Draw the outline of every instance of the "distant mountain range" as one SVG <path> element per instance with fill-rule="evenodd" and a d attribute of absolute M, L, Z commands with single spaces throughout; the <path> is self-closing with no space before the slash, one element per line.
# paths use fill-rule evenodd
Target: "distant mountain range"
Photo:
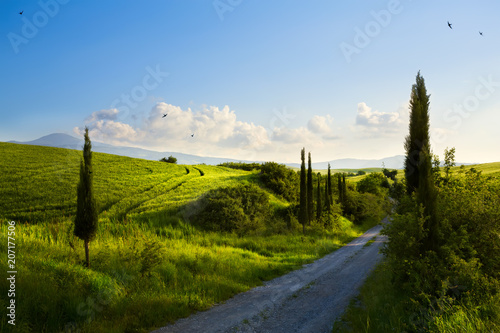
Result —
<path fill-rule="evenodd" d="M 226 158 L 207 157 L 180 153 L 178 152 L 159 152 L 139 148 L 115 146 L 103 143 L 92 141 L 92 150 L 98 152 L 143 159 L 152 160 L 158 160 L 164 157 L 174 156 L 179 164 L 184 164 L 189 165 L 200 164 L 215 165 L 226 162 L 261 162 L 259 161 L 245 161 Z M 329 162 L 332 169 L 359 169 L 379 167 L 384 166 L 389 169 L 402 169 L 404 166 L 404 155 L 398 155 L 396 156 L 380 159 L 340 159 L 324 162 L 312 163 L 313 169 L 327 169 Z M 84 143 L 83 139 L 79 139 L 69 135 L 61 133 L 54 133 L 32 141 L 23 142 L 13 141 L 8 141 L 12 143 L 34 145 L 47 146 L 71 149 L 81 150 Z M 300 167 L 300 163 L 284 163 L 292 167 Z M 460 163 L 463 164 L 472 164 L 470 163 Z"/>

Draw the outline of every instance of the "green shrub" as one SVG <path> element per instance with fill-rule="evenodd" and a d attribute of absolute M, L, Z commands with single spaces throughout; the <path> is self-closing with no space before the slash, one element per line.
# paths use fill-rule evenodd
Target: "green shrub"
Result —
<path fill-rule="evenodd" d="M 387 194 L 387 189 L 390 187 L 387 178 L 381 173 L 372 173 L 359 181 L 356 186 L 358 192 L 365 193 L 369 193 L 382 196 Z"/>
<path fill-rule="evenodd" d="M 265 221 L 270 215 L 270 209 L 268 196 L 266 192 L 255 185 L 240 185 L 233 187 L 229 187 L 211 190 L 204 195 L 196 202 L 190 205 L 187 209 L 191 211 L 190 217 L 190 221 L 195 224 L 206 230 L 212 231 L 231 232 L 235 231 L 240 234 L 244 234 L 265 227 Z"/>
<path fill-rule="evenodd" d="M 391 205 L 385 198 L 371 193 L 361 193 L 349 190 L 346 195 L 343 208 L 344 216 L 348 217 L 355 223 L 359 225 L 368 220 L 380 220 L 389 213 Z"/>
<path fill-rule="evenodd" d="M 407 310 L 416 314 L 413 329 L 418 331 L 432 329 L 436 331 L 448 331 L 444 328 L 453 326 L 483 331 L 484 327 L 497 327 L 500 322 L 498 315 L 491 315 L 491 309 L 498 309 L 500 297 L 500 265 L 498 261 L 500 254 L 500 189 L 498 180 L 489 179 L 473 171 L 468 171 L 465 175 L 451 178 L 440 186 L 436 205 L 437 209 L 435 218 L 438 222 L 437 235 L 438 245 L 434 251 L 425 251 L 425 244 L 428 231 L 424 228 L 426 219 L 422 205 L 418 208 L 413 197 L 403 197 L 397 210 L 403 214 L 396 214 L 383 231 L 389 239 L 384 250 L 397 288 L 410 296 L 414 304 Z"/>
<path fill-rule="evenodd" d="M 267 162 L 262 164 L 260 176 L 265 186 L 278 195 L 291 202 L 295 202 L 298 200 L 299 188 L 299 178 L 296 172 L 295 172 L 284 165 L 273 162 Z"/>

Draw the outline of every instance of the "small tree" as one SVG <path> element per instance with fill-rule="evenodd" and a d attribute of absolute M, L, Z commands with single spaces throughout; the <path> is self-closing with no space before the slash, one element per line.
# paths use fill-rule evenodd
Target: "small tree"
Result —
<path fill-rule="evenodd" d="M 171 156 L 168 157 L 168 159 L 164 157 L 161 159 L 160 160 L 160 161 L 174 164 L 177 164 L 177 158 L 176 158 L 171 155 Z"/>
<path fill-rule="evenodd" d="M 446 180 L 449 180 L 449 176 L 451 175 L 451 167 L 455 166 L 456 165 L 455 160 L 455 149 L 454 147 L 450 149 L 446 148 L 444 152 L 444 164 L 445 176 Z"/>
<path fill-rule="evenodd" d="M 87 267 L 90 268 L 89 245 L 90 241 L 95 237 L 97 231 L 98 215 L 96 202 L 93 193 L 93 178 L 91 142 L 88 133 L 88 128 L 85 128 L 85 132 L 84 137 L 85 141 L 83 149 L 83 159 L 80 165 L 80 178 L 77 190 L 77 207 L 76 216 L 74 222 L 74 235 L 83 240 L 85 249 L 86 261 Z"/>
<path fill-rule="evenodd" d="M 307 182 L 307 199 L 308 221 L 309 226 L 314 216 L 314 212 L 313 193 L 313 186 L 312 169 L 311 154 L 309 151 L 308 156 L 308 161 Z"/>
<path fill-rule="evenodd" d="M 301 160 L 300 183 L 300 193 L 299 212 L 298 221 L 302 224 L 303 228 L 303 232 L 305 233 L 305 226 L 308 220 L 307 199 L 306 177 L 305 158 L 305 147 L 301 151 Z"/>

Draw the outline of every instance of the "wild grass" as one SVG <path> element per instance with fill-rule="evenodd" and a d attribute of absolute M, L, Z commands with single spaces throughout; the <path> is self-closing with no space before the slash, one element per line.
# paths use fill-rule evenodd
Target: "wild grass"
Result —
<path fill-rule="evenodd" d="M 429 308 L 414 309 L 410 296 L 403 293 L 399 290 L 395 290 L 391 282 L 392 274 L 388 265 L 382 261 L 370 275 L 361 289 L 357 298 L 352 301 L 343 316 L 335 324 L 332 332 L 353 333 L 414 332 L 416 326 L 427 332 L 446 333 L 479 332 L 500 332 L 500 299 L 496 297 L 480 307 L 473 307 L 467 304 L 435 304 Z"/>
<path fill-rule="evenodd" d="M 51 332 L 77 328 L 85 332 L 110 332 L 143 331 L 162 326 L 195 311 L 203 310 L 232 296 L 280 275 L 333 251 L 360 234 L 354 227 L 346 232 L 338 232 L 261 236 L 239 237 L 233 234 L 226 234 L 201 232 L 181 222 L 177 226 L 140 223 L 126 220 L 122 222 L 101 219 L 97 238 L 91 244 L 91 270 L 84 268 L 83 243 L 72 235 L 70 219 L 55 223 L 41 222 L 37 224 L 16 224 L 16 268 L 19 273 L 16 288 L 16 332 L 31 331 Z M 6 244 L 7 220 L 2 220 L 0 227 L 0 243 Z M 5 316 L 0 322 L 1 331 L 9 331 Z M 7 280 L 3 279 L 0 283 L 1 290 L 8 290 Z M 8 270 L 5 260 L 1 260 L 0 267 L 4 272 Z M 5 298 L 1 304 L 7 306 Z"/>

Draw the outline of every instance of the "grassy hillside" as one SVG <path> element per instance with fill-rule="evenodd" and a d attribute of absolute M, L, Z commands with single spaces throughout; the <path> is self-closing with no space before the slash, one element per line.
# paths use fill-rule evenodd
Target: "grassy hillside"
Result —
<path fill-rule="evenodd" d="M 0 143 L 0 243 L 7 244 L 8 221 L 15 220 L 16 268 L 19 274 L 16 283 L 16 332 L 40 331 L 45 332 L 143 332 L 209 307 L 230 297 L 318 258 L 338 248 L 360 234 L 367 226 L 358 227 L 341 217 L 334 229 L 318 232 L 312 226 L 306 235 L 292 231 L 302 229 L 297 223 L 276 229 L 290 231 L 278 234 L 256 234 L 248 236 L 201 231 L 186 223 L 185 206 L 210 189 L 244 183 L 260 183 L 256 173 L 211 166 L 184 166 L 97 153 L 93 155 L 95 191 L 100 212 L 97 236 L 90 244 L 91 270 L 84 268 L 83 242 L 73 236 L 72 221 L 76 208 L 76 190 L 81 152 L 56 148 Z M 288 203 L 268 192 L 272 207 L 285 207 Z M 13 331 L 5 316 L 0 321 L 0 332 Z M 0 271 L 9 271 L 5 254 L 0 261 Z M 9 290 L 8 280 L 0 279 L 0 290 Z M 0 306 L 6 307 L 8 300 L 4 292 L 0 298 Z M 272 220 L 276 225 L 285 222 Z"/>
<path fill-rule="evenodd" d="M 151 216 L 174 210 L 212 188 L 250 181 L 255 176 L 248 172 L 220 167 L 200 165 L 196 166 L 183 166 L 161 162 L 137 159 L 100 153 L 93 153 L 95 191 L 100 213 L 110 219 L 136 216 Z M 23 222 L 49 221 L 63 217 L 74 216 L 76 209 L 76 188 L 79 178 L 79 167 L 82 156 L 81 151 L 58 148 L 0 143 L 0 198 L 0 216 Z"/>

